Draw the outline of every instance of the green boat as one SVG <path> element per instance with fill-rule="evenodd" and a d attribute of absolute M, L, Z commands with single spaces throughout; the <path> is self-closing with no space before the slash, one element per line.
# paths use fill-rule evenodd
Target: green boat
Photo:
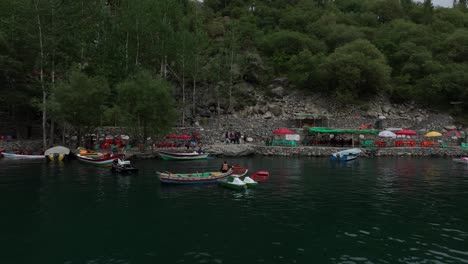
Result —
<path fill-rule="evenodd" d="M 244 190 L 247 186 L 248 185 L 237 177 L 233 176 L 226 177 L 228 178 L 218 180 L 218 183 L 222 186 L 233 189 L 238 190 Z"/>

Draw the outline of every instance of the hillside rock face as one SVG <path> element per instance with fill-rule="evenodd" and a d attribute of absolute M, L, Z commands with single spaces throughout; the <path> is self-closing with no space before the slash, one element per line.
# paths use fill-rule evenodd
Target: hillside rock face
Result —
<path fill-rule="evenodd" d="M 287 78 L 277 78 L 272 82 L 266 94 L 247 89 L 250 93 L 248 100 L 253 104 L 237 109 L 241 109 L 228 114 L 218 116 L 214 109 L 205 109 L 202 116 L 195 118 L 202 125 L 175 129 L 185 133 L 196 131 L 202 136 L 202 141 L 208 144 L 223 142 L 225 133 L 238 131 L 252 138 L 256 143 L 272 136 L 272 131 L 280 127 L 286 127 L 301 135 L 304 124 L 310 125 L 352 129 L 358 129 L 363 125 L 370 128 L 384 129 L 393 127 L 416 130 L 420 135 L 432 130 L 442 132 L 453 129 L 465 129 L 454 124 L 453 118 L 449 115 L 422 108 L 413 103 L 399 104 L 392 103 L 385 97 L 379 96 L 364 106 L 343 105 L 338 103 L 332 98 L 327 98 L 314 94 L 307 94 L 291 89 L 291 92 L 285 93 L 285 89 L 289 84 Z M 297 113 L 309 114 L 308 119 L 299 119 Z M 239 103 L 243 101 L 238 99 Z"/>

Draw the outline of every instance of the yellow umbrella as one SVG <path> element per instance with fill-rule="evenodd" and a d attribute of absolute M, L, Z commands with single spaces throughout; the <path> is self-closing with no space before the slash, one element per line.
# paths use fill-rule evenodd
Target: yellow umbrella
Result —
<path fill-rule="evenodd" d="M 426 137 L 437 137 L 442 136 L 442 134 L 438 132 L 434 131 L 430 131 L 432 132 L 428 132 L 425 136 Z"/>

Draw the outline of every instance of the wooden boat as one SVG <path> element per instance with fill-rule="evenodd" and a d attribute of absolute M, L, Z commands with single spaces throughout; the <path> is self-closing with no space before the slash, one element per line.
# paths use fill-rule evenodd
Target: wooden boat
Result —
<path fill-rule="evenodd" d="M 215 183 L 219 180 L 229 176 L 232 174 L 232 169 L 231 169 L 224 173 L 220 172 L 185 173 L 156 172 L 159 178 L 162 183 L 179 184 L 206 184 Z"/>
<path fill-rule="evenodd" d="M 119 154 L 113 155 L 109 153 L 101 154 L 102 153 L 97 153 L 93 155 L 87 155 L 77 154 L 77 158 L 81 161 L 88 164 L 105 167 L 111 167 L 114 160 L 124 157 L 124 154 Z"/>
<path fill-rule="evenodd" d="M 122 158 L 118 158 L 118 159 L 113 161 L 111 170 L 114 172 L 121 173 L 133 173 L 138 172 L 138 169 L 132 165 L 131 166 L 131 162 L 129 160 L 125 160 Z"/>
<path fill-rule="evenodd" d="M 468 165 L 468 157 L 459 157 L 461 158 L 457 158 L 453 159 L 454 162 L 463 163 Z"/>
<path fill-rule="evenodd" d="M 231 176 L 238 177 L 242 177 L 246 175 L 248 171 L 248 169 L 247 167 L 236 164 L 237 165 L 233 165 L 231 168 L 233 172 Z"/>
<path fill-rule="evenodd" d="M 43 154 L 39 155 L 35 155 L 21 154 L 5 152 L 1 152 L 1 153 L 5 159 L 25 160 L 38 160 L 45 159 L 45 157 Z"/>
<path fill-rule="evenodd" d="M 247 186 L 247 184 L 238 177 L 233 176 L 229 176 L 229 177 L 222 179 L 218 180 L 218 183 L 222 186 L 229 188 L 238 190 L 242 190 L 246 188 Z"/>
<path fill-rule="evenodd" d="M 159 154 L 163 160 L 196 160 L 205 159 L 209 156 L 208 155 L 207 153 L 199 153 L 195 151 L 193 152 L 188 153 L 184 152 L 184 153 L 171 152 L 159 151 Z"/>
<path fill-rule="evenodd" d="M 269 172 L 267 171 L 258 171 L 253 174 L 249 176 L 252 179 L 258 182 L 264 181 L 268 179 L 269 177 Z"/>
<path fill-rule="evenodd" d="M 50 161 L 62 161 L 65 157 L 65 156 L 69 155 L 70 151 L 71 150 L 67 148 L 62 146 L 56 146 L 46 150 L 44 154 Z"/>
<path fill-rule="evenodd" d="M 362 152 L 361 150 L 357 148 L 352 148 L 354 149 L 350 149 L 337 152 L 332 154 L 331 156 L 331 160 L 342 161 L 348 161 L 356 159 Z"/>

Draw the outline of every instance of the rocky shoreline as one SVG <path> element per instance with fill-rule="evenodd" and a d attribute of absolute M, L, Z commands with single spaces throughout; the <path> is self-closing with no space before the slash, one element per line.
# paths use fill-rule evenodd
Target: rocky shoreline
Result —
<path fill-rule="evenodd" d="M 233 157 L 249 156 L 253 155 L 266 156 L 299 157 L 323 157 L 328 156 L 332 153 L 349 148 L 350 147 L 337 148 L 339 147 L 307 146 L 288 147 L 274 146 L 267 146 L 260 144 L 244 143 L 246 144 L 219 144 L 205 145 L 203 150 L 214 156 Z M 404 156 L 429 157 L 451 157 L 468 156 L 468 149 L 463 149 L 459 146 L 450 146 L 445 148 L 437 147 L 380 147 L 361 148 L 363 152 L 362 156 L 366 156 L 370 157 L 377 156 L 393 156 L 397 157 Z M 21 150 L 39 151 L 43 143 L 39 140 L 29 140 L 23 141 L 0 142 L 0 149 L 4 149 L 7 151 Z M 140 159 L 155 158 L 159 158 L 157 147 L 153 149 L 149 147 L 142 151 L 135 147 L 127 151 L 128 158 Z M 186 148 L 171 148 L 166 150 L 181 152 L 186 151 Z"/>
<path fill-rule="evenodd" d="M 347 148 L 326 147 L 306 146 L 291 147 L 269 146 L 254 144 L 241 144 L 237 145 L 233 144 L 218 144 L 205 147 L 205 151 L 214 156 L 229 157 L 238 157 L 258 155 L 259 156 L 303 157 L 326 157 L 333 153 Z M 468 150 L 460 147 L 435 148 L 417 147 L 390 147 L 380 148 L 374 147 L 372 148 L 361 148 L 363 152 L 362 156 L 367 157 L 392 156 L 395 157 L 409 156 L 420 157 L 453 157 L 468 156 Z M 153 150 L 148 150 L 144 152 L 134 151 L 128 153 L 129 158 L 139 159 L 158 158 L 157 149 Z M 182 149 L 176 150 L 172 149 L 172 151 L 177 151 L 182 152 L 186 150 Z"/>

